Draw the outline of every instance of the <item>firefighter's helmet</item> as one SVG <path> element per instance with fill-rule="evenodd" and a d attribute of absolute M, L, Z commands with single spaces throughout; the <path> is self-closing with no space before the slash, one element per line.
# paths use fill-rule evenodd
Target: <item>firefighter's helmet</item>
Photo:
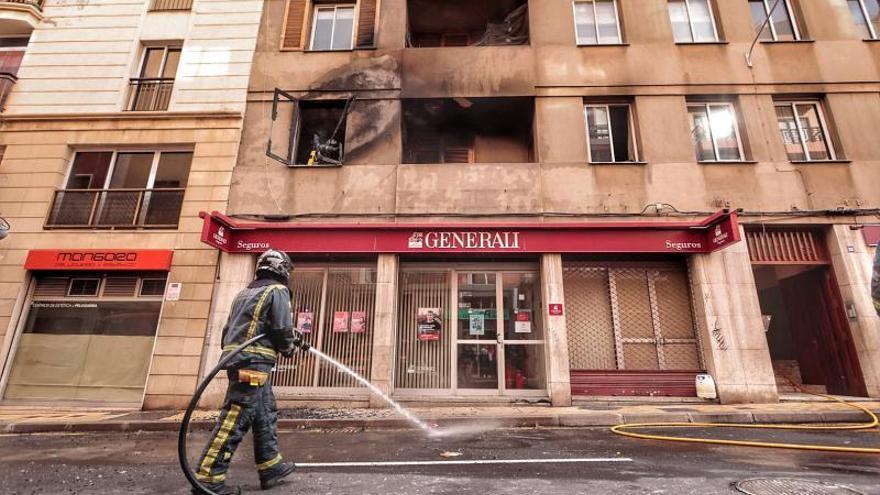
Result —
<path fill-rule="evenodd" d="M 261 254 L 257 261 L 256 272 L 258 276 L 262 273 L 274 275 L 281 278 L 285 281 L 289 280 L 291 269 L 292 271 L 292 262 L 290 258 L 286 253 L 279 251 L 270 249 Z"/>

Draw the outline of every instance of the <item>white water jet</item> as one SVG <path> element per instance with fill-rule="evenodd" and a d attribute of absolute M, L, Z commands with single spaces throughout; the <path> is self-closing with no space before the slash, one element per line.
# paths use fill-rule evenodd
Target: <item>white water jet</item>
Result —
<path fill-rule="evenodd" d="M 309 347 L 309 351 L 318 357 L 334 365 L 347 374 L 368 388 L 374 393 L 390 405 L 401 415 L 420 429 L 430 434 L 435 432 L 432 428 L 385 394 L 377 387 L 348 367 L 329 356 L 317 350 L 313 347 Z"/>

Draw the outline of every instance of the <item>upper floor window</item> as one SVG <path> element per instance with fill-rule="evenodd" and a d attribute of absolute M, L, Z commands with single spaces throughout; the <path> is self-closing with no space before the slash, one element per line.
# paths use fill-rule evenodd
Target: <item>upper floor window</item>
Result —
<path fill-rule="evenodd" d="M 135 151 L 90 151 L 76 153 L 64 188 L 56 192 L 46 227 L 134 228 L 141 227 L 176 228 L 178 222 L 193 155 L 188 151 L 143 152 Z"/>
<path fill-rule="evenodd" d="M 749 0 L 755 32 L 760 34 L 760 39 L 766 41 L 796 41 L 801 39 L 801 34 L 798 27 L 794 8 L 791 0 Z M 764 26 L 769 16 L 770 20 L 767 27 Z"/>
<path fill-rule="evenodd" d="M 353 34 L 355 14 L 355 4 L 317 4 L 314 9 L 310 50 L 352 50 L 354 38 Z"/>
<path fill-rule="evenodd" d="M 822 161 L 835 159 L 835 155 L 822 110 L 821 105 L 815 101 L 780 101 L 775 104 L 776 114 L 781 135 L 789 160 L 794 162 L 799 161 Z"/>
<path fill-rule="evenodd" d="M 131 111 L 160 111 L 168 109 L 181 54 L 181 47 L 177 45 L 169 45 L 165 46 L 146 46 L 143 57 L 137 77 L 131 79 L 130 100 L 127 109 Z"/>
<path fill-rule="evenodd" d="M 578 45 L 622 44 L 622 40 L 617 5 L 617 0 L 577 0 L 573 3 L 575 24 Z"/>
<path fill-rule="evenodd" d="M 454 0 L 407 0 L 408 27 L 406 45 L 410 47 L 486 46 L 525 45 L 529 43 L 528 6 L 527 0 Z"/>
<path fill-rule="evenodd" d="M 672 25 L 674 40 L 678 43 L 690 43 L 713 42 L 718 41 L 718 34 L 710 0 L 669 0 L 668 5 L 670 20 Z"/>
<path fill-rule="evenodd" d="M 880 0 L 848 0 L 848 4 L 860 33 L 866 39 L 878 39 L 878 33 L 880 33 Z"/>
<path fill-rule="evenodd" d="M 630 104 L 623 103 L 621 104 L 586 104 L 589 158 L 591 163 L 633 162 L 638 160 L 632 113 Z"/>
<path fill-rule="evenodd" d="M 731 102 L 690 102 L 688 108 L 692 137 L 694 142 L 697 160 L 703 162 L 742 161 L 744 154 L 735 107 Z"/>
<path fill-rule="evenodd" d="M 189 11 L 192 7 L 192 0 L 152 0 L 150 4 L 150 11 Z"/>

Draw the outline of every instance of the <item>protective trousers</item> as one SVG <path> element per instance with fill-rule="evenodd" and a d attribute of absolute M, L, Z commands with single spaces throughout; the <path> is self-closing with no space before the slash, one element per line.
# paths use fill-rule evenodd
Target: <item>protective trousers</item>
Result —
<path fill-rule="evenodd" d="M 223 407 L 220 412 L 217 424 L 206 448 L 199 460 L 196 478 L 203 483 L 215 484 L 224 482 L 233 456 L 238 446 L 250 428 L 253 428 L 254 456 L 258 471 L 265 471 L 277 465 L 282 459 L 279 449 L 277 433 L 277 408 L 269 377 L 271 368 L 267 366 L 252 366 L 245 370 L 228 370 L 229 383 Z"/>

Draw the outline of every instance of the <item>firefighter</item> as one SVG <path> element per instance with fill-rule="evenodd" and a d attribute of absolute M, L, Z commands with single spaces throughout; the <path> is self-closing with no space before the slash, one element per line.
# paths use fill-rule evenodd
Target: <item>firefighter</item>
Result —
<path fill-rule="evenodd" d="M 234 299 L 222 337 L 224 355 L 248 340 L 262 333 L 266 336 L 248 347 L 227 365 L 229 384 L 217 424 L 199 461 L 195 477 L 209 489 L 221 495 L 240 494 L 240 488 L 225 486 L 227 471 L 236 449 L 249 429 L 253 429 L 255 461 L 262 489 L 268 489 L 277 485 L 295 470 L 294 462 L 283 462 L 278 443 L 276 402 L 272 390 L 270 376 L 278 354 L 290 357 L 296 349 L 309 349 L 302 334 L 293 329 L 291 318 L 291 295 L 288 287 L 292 263 L 286 253 L 268 249 L 257 261 L 255 280 Z M 193 493 L 202 493 L 194 488 Z"/>
<path fill-rule="evenodd" d="M 876 249 L 875 262 L 874 260 L 872 283 L 872 294 L 874 307 L 880 317 L 880 245 L 878 245 Z"/>

